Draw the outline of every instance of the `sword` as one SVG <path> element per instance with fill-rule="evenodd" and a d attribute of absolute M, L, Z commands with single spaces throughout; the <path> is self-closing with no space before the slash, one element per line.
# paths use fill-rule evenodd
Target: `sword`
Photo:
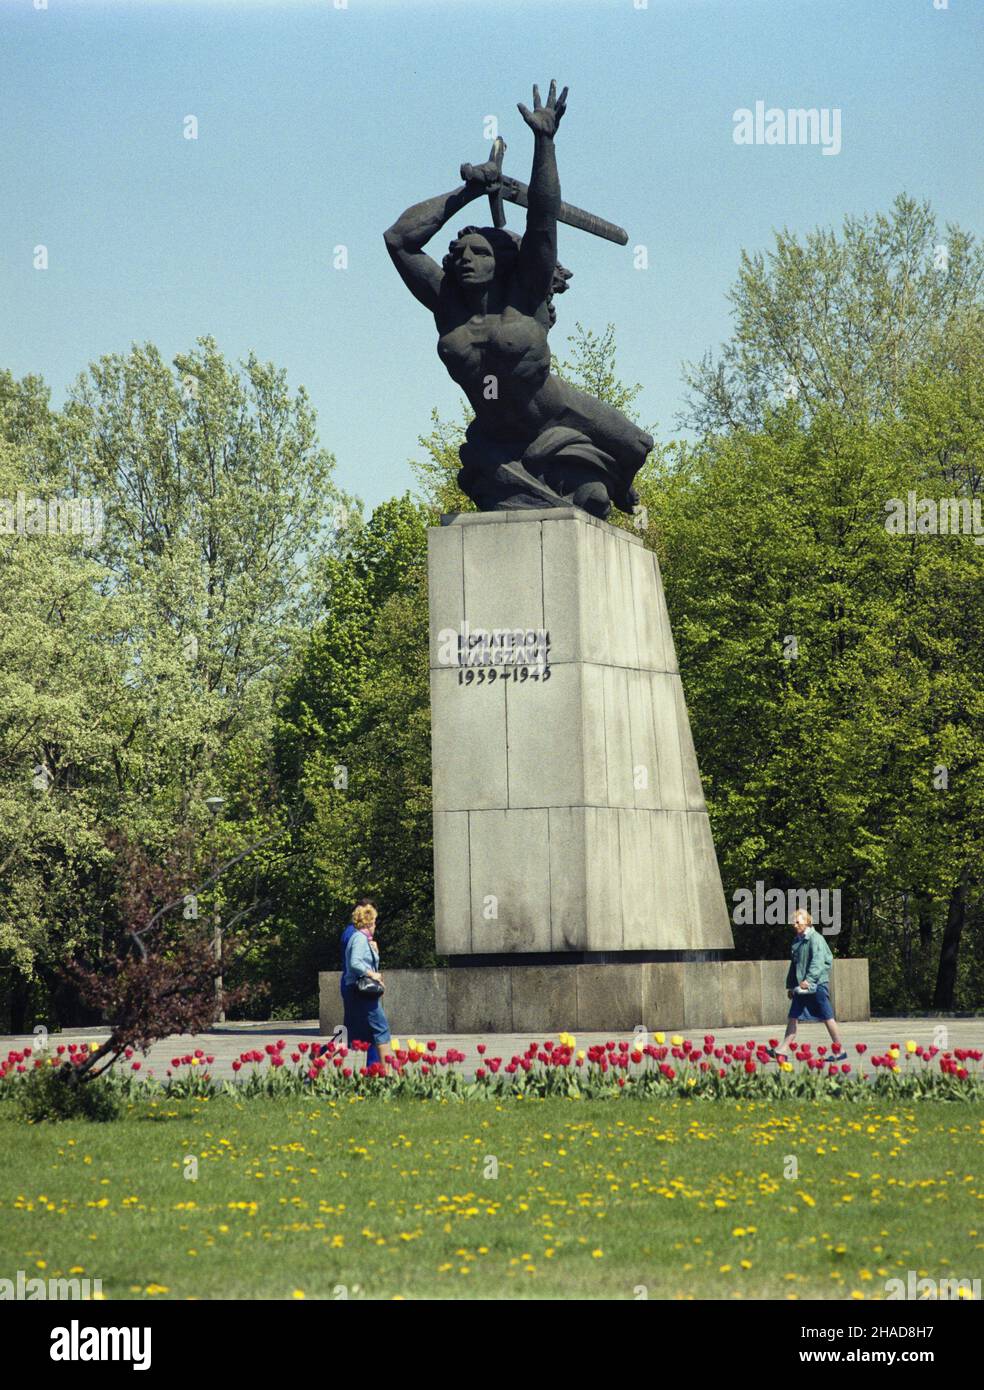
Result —
<path fill-rule="evenodd" d="M 493 143 L 489 162 L 499 174 L 499 180 L 487 187 L 493 226 L 502 227 L 506 224 L 503 200 L 527 209 L 529 185 L 501 174 L 502 161 L 506 146 L 500 136 Z M 628 234 L 622 227 L 566 202 L 561 202 L 557 214 L 558 221 L 621 245 L 628 244 Z M 476 175 L 475 167 L 468 163 L 462 163 L 459 174 L 466 183 L 474 181 Z"/>

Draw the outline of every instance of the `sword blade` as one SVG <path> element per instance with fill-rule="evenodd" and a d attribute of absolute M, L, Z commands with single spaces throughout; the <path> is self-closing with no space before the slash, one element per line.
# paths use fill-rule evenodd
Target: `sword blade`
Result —
<path fill-rule="evenodd" d="M 558 210 L 557 217 L 559 221 L 621 245 L 628 244 L 628 234 L 623 228 L 573 205 L 562 202 Z M 502 185 L 502 196 L 505 201 L 524 208 L 528 208 L 528 185 L 512 178 L 504 177 Z"/>

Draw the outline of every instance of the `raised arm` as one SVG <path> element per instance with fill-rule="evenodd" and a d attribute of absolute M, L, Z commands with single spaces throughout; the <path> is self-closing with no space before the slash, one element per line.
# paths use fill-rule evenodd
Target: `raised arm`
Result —
<path fill-rule="evenodd" d="M 551 285 L 557 260 L 557 214 L 562 199 L 554 145 L 554 135 L 566 109 L 567 87 L 557 97 L 556 82 L 551 80 L 546 106 L 541 104 L 538 86 L 533 87 L 533 111 L 519 102 L 518 108 L 524 120 L 534 132 L 534 156 L 528 194 L 527 220 L 516 271 L 527 289 L 538 302 L 545 297 Z"/>
<path fill-rule="evenodd" d="M 387 249 L 401 277 L 414 296 L 428 309 L 435 310 L 444 273 L 440 265 L 422 250 L 423 245 L 465 206 L 486 191 L 482 178 L 478 178 L 449 193 L 431 198 L 408 208 L 384 234 Z M 484 166 L 478 166 L 475 174 L 480 174 Z"/>

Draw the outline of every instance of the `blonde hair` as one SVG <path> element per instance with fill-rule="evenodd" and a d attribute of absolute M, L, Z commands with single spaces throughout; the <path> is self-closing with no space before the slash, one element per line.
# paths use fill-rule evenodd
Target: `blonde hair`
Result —
<path fill-rule="evenodd" d="M 800 919 L 805 918 L 808 926 L 813 926 L 813 917 L 808 910 L 801 907 L 794 912 L 792 920 L 794 924 Z"/>
<path fill-rule="evenodd" d="M 357 929 L 364 929 L 373 926 L 377 917 L 377 912 L 375 908 L 368 905 L 356 907 L 353 913 L 353 923 Z"/>

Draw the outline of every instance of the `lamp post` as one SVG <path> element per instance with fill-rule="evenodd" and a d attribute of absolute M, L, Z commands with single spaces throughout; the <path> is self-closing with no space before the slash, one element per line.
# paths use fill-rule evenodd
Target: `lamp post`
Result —
<path fill-rule="evenodd" d="M 217 1000 L 221 999 L 223 988 L 223 980 L 221 968 L 222 958 L 222 930 L 220 913 L 217 902 L 213 911 L 213 949 L 219 968 L 215 981 L 215 994 Z M 211 855 L 211 873 L 214 881 L 216 875 L 217 865 L 215 827 L 219 813 L 226 800 L 220 796 L 213 796 L 206 799 L 206 803 L 212 818 Z M 217 1013 L 217 1021 L 225 1022 L 225 1011 L 220 1007 Z"/>

